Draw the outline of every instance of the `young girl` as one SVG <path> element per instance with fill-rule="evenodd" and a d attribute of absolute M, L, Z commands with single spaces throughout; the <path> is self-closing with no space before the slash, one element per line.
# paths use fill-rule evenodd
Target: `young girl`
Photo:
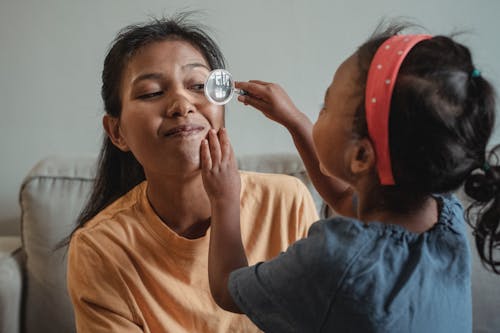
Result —
<path fill-rule="evenodd" d="M 310 228 L 308 237 L 295 243 L 285 252 L 272 260 L 249 267 L 239 237 L 238 190 L 231 187 L 231 179 L 237 177 L 229 141 L 225 132 L 211 132 L 202 147 L 203 180 L 212 204 L 212 224 L 209 257 L 209 276 L 211 291 L 217 303 L 229 311 L 246 313 L 262 330 L 269 332 L 470 332 L 472 328 L 471 305 L 470 256 L 462 207 L 450 193 L 465 183 L 465 190 L 473 198 L 491 207 L 479 219 L 476 228 L 477 245 L 484 261 L 498 272 L 499 263 L 494 260 L 492 249 L 498 245 L 498 167 L 492 165 L 485 151 L 494 123 L 494 94 L 491 86 L 474 66 L 467 48 L 447 37 L 423 35 L 399 35 L 401 28 L 393 27 L 367 41 L 339 67 L 325 95 L 324 105 L 314 126 L 296 108 L 279 86 L 260 81 L 241 82 L 236 85 L 250 94 L 239 98 L 243 103 L 252 105 L 288 128 L 320 193 L 344 216 L 317 222 Z M 330 190 L 328 182 L 335 182 L 337 186 Z M 331 179 L 320 178 L 319 170 Z M 348 188 L 340 186 L 340 181 L 350 184 Z"/>
<path fill-rule="evenodd" d="M 224 68 L 224 59 L 220 50 L 213 40 L 195 24 L 189 22 L 184 14 L 171 19 L 161 19 L 127 27 L 119 33 L 104 61 L 102 93 L 106 112 L 102 119 L 106 134 L 98 165 L 97 178 L 92 194 L 69 243 L 67 280 L 78 332 L 156 332 L 190 333 L 195 332 L 259 332 L 258 328 L 245 316 L 222 311 L 210 295 L 207 266 L 211 209 L 208 197 L 203 187 L 200 165 L 200 146 L 210 129 L 219 130 L 224 124 L 224 108 L 209 102 L 203 93 L 203 85 L 211 69 Z M 294 241 L 305 237 L 308 228 L 317 218 L 315 205 L 306 187 L 299 179 L 289 176 L 241 172 L 234 180 L 243 189 L 237 203 L 241 213 L 243 243 L 252 263 L 272 258 Z"/>

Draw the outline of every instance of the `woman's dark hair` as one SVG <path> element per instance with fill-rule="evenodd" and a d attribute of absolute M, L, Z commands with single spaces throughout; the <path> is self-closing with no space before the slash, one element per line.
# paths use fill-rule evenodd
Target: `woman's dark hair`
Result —
<path fill-rule="evenodd" d="M 127 26 L 118 33 L 105 59 L 102 74 L 102 85 L 101 94 L 104 104 L 105 113 L 113 117 L 120 118 L 122 109 L 120 88 L 123 73 L 129 61 L 141 48 L 152 43 L 170 40 L 179 40 L 187 42 L 200 51 L 207 61 L 211 69 L 225 68 L 225 58 L 216 43 L 203 29 L 199 24 L 193 23 L 188 19 L 194 12 L 185 12 L 170 18 L 153 19 L 145 23 Z M 58 247 L 66 245 L 75 231 L 83 226 L 100 211 L 146 178 L 143 169 L 131 152 L 123 152 L 115 146 L 105 134 L 98 159 L 96 177 L 89 199 L 84 207 L 77 220 L 77 226 L 70 236 L 62 241 Z"/>
<path fill-rule="evenodd" d="M 383 206 L 398 211 L 410 211 L 420 206 L 429 195 L 455 191 L 465 183 L 465 192 L 477 202 L 472 205 L 483 207 L 474 225 L 470 222 L 475 231 L 476 243 L 482 261 L 499 274 L 500 262 L 494 260 L 494 250 L 500 246 L 500 168 L 487 156 L 486 147 L 495 125 L 495 93 L 491 85 L 475 68 L 468 48 L 445 36 L 436 36 L 419 43 L 410 51 L 400 67 L 391 102 L 389 125 L 390 155 L 396 186 L 379 186 L 375 191 Z M 382 32 L 378 32 L 358 49 L 359 83 L 364 94 L 368 70 L 372 59 L 379 46 L 390 37 L 399 33 L 408 26 L 394 25 Z M 358 137 L 368 137 L 363 96 L 355 114 L 354 129 Z"/>

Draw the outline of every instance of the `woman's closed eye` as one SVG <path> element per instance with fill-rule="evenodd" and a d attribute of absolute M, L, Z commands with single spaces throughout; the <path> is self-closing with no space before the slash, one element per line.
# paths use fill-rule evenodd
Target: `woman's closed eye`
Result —
<path fill-rule="evenodd" d="M 147 100 L 147 99 L 151 99 L 155 97 L 163 95 L 163 91 L 159 90 L 161 91 L 157 91 L 140 95 L 139 94 L 138 99 Z"/>
<path fill-rule="evenodd" d="M 204 83 L 196 83 L 198 84 L 194 84 L 190 86 L 190 89 L 197 92 L 203 92 L 204 90 Z"/>

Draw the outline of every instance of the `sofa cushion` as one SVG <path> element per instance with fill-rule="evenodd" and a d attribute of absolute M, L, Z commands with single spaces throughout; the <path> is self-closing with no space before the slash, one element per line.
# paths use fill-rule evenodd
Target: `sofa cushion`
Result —
<path fill-rule="evenodd" d="M 21 299 L 22 291 L 22 255 L 20 249 L 21 243 L 20 238 L 16 236 L 8 237 L 2 236 L 0 239 L 0 332 L 19 332 Z"/>
<path fill-rule="evenodd" d="M 22 314 L 25 333 L 44 332 L 74 332 L 74 320 L 72 308 L 66 288 L 66 248 L 55 250 L 58 243 L 66 237 L 74 228 L 76 219 L 90 191 L 95 173 L 94 169 L 95 157 L 88 156 L 71 158 L 51 157 L 44 160 L 36 165 L 25 179 L 20 191 L 21 219 L 21 232 L 25 261 L 24 310 Z"/>

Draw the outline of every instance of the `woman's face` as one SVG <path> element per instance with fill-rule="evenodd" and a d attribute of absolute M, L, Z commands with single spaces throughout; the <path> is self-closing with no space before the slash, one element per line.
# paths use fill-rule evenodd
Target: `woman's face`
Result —
<path fill-rule="evenodd" d="M 222 107 L 211 104 L 204 95 L 204 83 L 210 70 L 207 61 L 197 49 L 185 41 L 171 40 L 152 43 L 141 48 L 129 61 L 124 72 L 121 87 L 122 112 L 119 121 L 119 130 L 127 149 L 131 151 L 143 167 L 147 176 L 153 174 L 176 174 L 197 171 L 200 165 L 200 145 L 210 128 L 218 129 L 224 125 L 224 112 Z"/>
<path fill-rule="evenodd" d="M 356 53 L 344 61 L 337 70 L 332 81 L 325 94 L 324 106 L 320 112 L 317 120 L 313 128 L 313 138 L 321 169 L 324 174 L 341 178 L 345 181 L 350 182 L 349 171 L 350 157 L 348 153 L 349 149 L 356 140 L 355 135 L 353 135 L 353 123 L 355 111 L 361 100 L 362 93 L 359 88 L 356 80 L 358 76 L 357 60 Z"/>

